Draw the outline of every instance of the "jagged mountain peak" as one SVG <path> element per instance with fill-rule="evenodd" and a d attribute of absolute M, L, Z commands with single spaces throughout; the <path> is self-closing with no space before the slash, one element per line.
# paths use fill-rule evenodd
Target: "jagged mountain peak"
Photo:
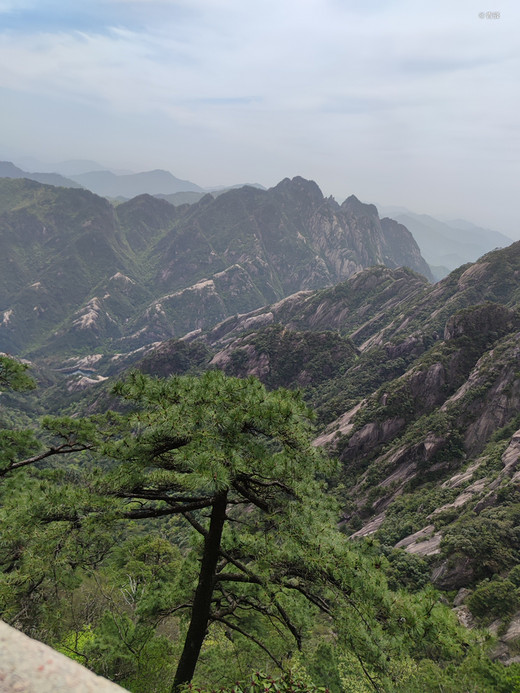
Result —
<path fill-rule="evenodd" d="M 377 207 L 373 204 L 362 203 L 355 195 L 350 195 L 341 205 L 342 209 L 352 214 L 359 216 L 374 216 L 378 217 L 378 212 Z"/>
<path fill-rule="evenodd" d="M 173 206 L 165 200 L 144 193 L 114 207 L 105 199 L 85 190 L 18 185 L 17 202 L 23 206 L 23 213 L 11 211 L 1 219 L 0 234 L 4 280 L 0 300 L 0 310 L 9 312 L 9 322 L 0 329 L 0 337 L 13 353 L 23 348 L 30 352 L 35 341 L 41 350 L 66 348 L 68 336 L 76 347 L 81 341 L 77 333 L 77 316 L 96 295 L 107 319 L 98 320 L 90 344 L 117 339 L 124 340 L 111 348 L 140 347 L 150 342 L 208 327 L 236 313 L 245 313 L 298 292 L 333 285 L 367 266 L 386 264 L 391 267 L 406 265 L 426 274 L 427 270 L 415 244 L 404 229 L 386 233 L 377 219 L 344 214 L 335 201 L 324 197 L 316 183 L 297 177 L 284 180 L 269 191 L 248 187 L 231 190 L 215 198 L 209 194 L 193 205 Z M 107 284 L 118 271 L 133 280 L 132 289 L 114 291 Z M 0 208 L 4 199 L 12 202 L 12 180 L 0 187 Z M 37 282 L 46 287 L 46 298 L 36 298 L 30 286 Z M 16 246 L 20 238 L 26 239 L 23 252 Z M 30 262 L 30 255 L 42 259 L 38 263 Z M 57 294 L 66 290 L 66 301 Z"/>
<path fill-rule="evenodd" d="M 116 209 L 118 216 L 123 217 L 130 223 L 136 218 L 140 218 L 144 215 L 151 216 L 151 215 L 168 216 L 174 217 L 177 213 L 175 206 L 170 203 L 166 200 L 156 197 L 147 193 L 144 193 L 118 205 Z"/>
<path fill-rule="evenodd" d="M 315 181 L 306 179 L 300 176 L 296 176 L 292 178 L 286 177 L 270 190 L 291 195 L 301 195 L 303 194 L 318 203 L 322 202 L 324 198 L 323 193 Z"/>

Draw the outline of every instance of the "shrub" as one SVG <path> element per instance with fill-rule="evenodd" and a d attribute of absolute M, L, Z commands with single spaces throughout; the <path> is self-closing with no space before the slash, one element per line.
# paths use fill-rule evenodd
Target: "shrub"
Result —
<path fill-rule="evenodd" d="M 467 603 L 473 615 L 485 622 L 491 622 L 493 619 L 506 617 L 511 615 L 517 610 L 520 605 L 520 597 L 519 592 L 514 583 L 507 579 L 504 580 L 498 579 L 496 580 L 484 580 L 468 598 Z"/>

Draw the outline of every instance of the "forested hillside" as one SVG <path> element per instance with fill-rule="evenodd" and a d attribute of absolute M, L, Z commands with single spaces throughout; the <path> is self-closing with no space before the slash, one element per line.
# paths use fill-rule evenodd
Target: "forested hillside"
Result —
<path fill-rule="evenodd" d="M 509 690 L 518 683 L 519 671 L 492 662 L 480 636 L 464 629 L 439 595 L 428 588 L 426 574 L 374 542 L 352 541 L 338 527 L 341 474 L 334 460 L 311 444 L 310 414 L 299 393 L 281 389 L 269 393 L 256 378 L 238 379 L 210 370 L 200 377 L 176 376 L 165 381 L 135 372 L 114 388 L 113 395 L 122 398 L 123 408 L 89 417 L 44 418 L 40 435 L 7 427 L 1 431 L 0 512 L 3 529 L 0 544 L 0 605 L 4 619 L 133 691 L 181 691 L 189 681 L 204 686 L 223 684 L 231 689 L 314 691 L 319 684 L 336 691 L 434 691 L 440 679 L 454 690 Z M 3 387 L 23 390 L 32 387 L 24 366 L 3 357 L 0 362 Z"/>

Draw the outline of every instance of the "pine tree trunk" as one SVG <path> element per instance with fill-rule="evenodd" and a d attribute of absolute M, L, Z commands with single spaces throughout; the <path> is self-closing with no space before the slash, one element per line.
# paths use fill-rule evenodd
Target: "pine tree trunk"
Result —
<path fill-rule="evenodd" d="M 226 518 L 227 498 L 227 491 L 216 494 L 212 509 L 209 530 L 204 542 L 204 547 L 198 583 L 195 593 L 190 622 L 183 649 L 176 672 L 171 693 L 176 693 L 181 685 L 189 683 L 193 676 L 198 659 L 201 647 L 207 631 L 214 585 L 214 578 L 220 550 L 222 533 Z"/>

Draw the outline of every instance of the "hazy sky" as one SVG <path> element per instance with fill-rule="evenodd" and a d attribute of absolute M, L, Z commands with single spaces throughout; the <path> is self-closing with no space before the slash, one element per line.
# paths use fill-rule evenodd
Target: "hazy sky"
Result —
<path fill-rule="evenodd" d="M 33 156 L 43 161 L 88 158 L 112 167 L 140 170 L 163 168 L 203 186 L 255 181 L 269 187 L 288 175 L 311 178 L 340 201 L 354 192 L 363 201 L 407 206 L 415 211 L 463 217 L 520 238 L 520 3 L 516 0 L 502 0 L 496 5 L 473 0 L 261 0 L 0 0 L 0 160 Z"/>

